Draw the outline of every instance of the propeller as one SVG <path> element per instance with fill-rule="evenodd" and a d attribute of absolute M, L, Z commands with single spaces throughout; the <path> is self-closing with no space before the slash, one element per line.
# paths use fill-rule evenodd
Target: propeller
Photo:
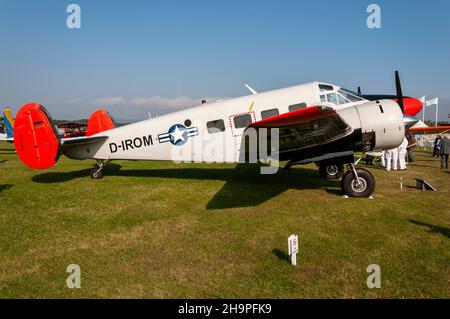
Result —
<path fill-rule="evenodd" d="M 404 113 L 404 99 L 403 95 L 402 90 L 399 73 L 398 71 L 395 71 L 396 92 L 397 94 L 397 102 L 399 105 L 403 113 Z"/>

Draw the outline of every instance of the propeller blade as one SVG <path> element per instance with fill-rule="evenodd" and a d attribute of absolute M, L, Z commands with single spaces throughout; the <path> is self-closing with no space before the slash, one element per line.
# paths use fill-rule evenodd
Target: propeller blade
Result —
<path fill-rule="evenodd" d="M 398 71 L 395 71 L 396 92 L 397 94 L 397 102 L 399 105 L 403 113 L 404 113 L 404 99 L 403 95 L 402 90 L 399 73 Z"/>

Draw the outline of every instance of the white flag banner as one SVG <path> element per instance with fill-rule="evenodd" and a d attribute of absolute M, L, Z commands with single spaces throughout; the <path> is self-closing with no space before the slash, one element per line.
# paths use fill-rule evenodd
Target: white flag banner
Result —
<path fill-rule="evenodd" d="M 421 96 L 423 97 L 419 98 L 419 101 L 423 104 L 425 104 L 426 97 L 425 96 Z"/>
<path fill-rule="evenodd" d="M 437 105 L 439 100 L 438 98 L 434 98 L 434 99 L 426 101 L 426 106 L 428 106 Z"/>

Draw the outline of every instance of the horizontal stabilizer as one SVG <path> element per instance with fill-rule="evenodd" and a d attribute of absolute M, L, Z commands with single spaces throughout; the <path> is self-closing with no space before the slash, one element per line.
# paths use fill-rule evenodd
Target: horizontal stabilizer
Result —
<path fill-rule="evenodd" d="M 109 137 L 105 136 L 96 136 L 94 137 L 79 137 L 62 139 L 61 141 L 63 146 L 69 145 L 73 146 L 78 145 L 84 145 L 91 144 L 106 140 Z"/>

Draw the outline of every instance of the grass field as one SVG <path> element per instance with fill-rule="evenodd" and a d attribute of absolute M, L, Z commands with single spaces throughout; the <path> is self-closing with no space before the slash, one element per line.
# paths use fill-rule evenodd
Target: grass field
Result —
<path fill-rule="evenodd" d="M 169 162 L 113 162 L 106 168 L 104 180 L 93 180 L 88 176 L 94 162 L 61 159 L 55 167 L 46 171 L 34 171 L 25 167 L 17 158 L 10 145 L 1 143 L 0 148 L 0 297 L 5 298 L 241 298 L 357 298 L 450 297 L 450 171 L 441 171 L 437 160 L 424 153 L 416 154 L 418 160 L 405 172 L 386 172 L 376 167 L 371 170 L 378 181 L 374 199 L 344 199 L 340 194 L 339 182 L 319 181 L 317 169 L 312 165 L 292 169 L 289 174 L 281 172 L 274 176 L 261 176 L 257 167 L 240 167 L 224 164 L 176 164 Z M 300 248 L 297 267 L 291 267 L 287 255 L 287 238 L 292 233 L 299 234 Z M 382 288 L 369 290 L 366 285 L 368 264 L 380 264 L 382 275 Z M 81 268 L 81 289 L 68 289 L 66 285 L 66 266 L 77 263 Z M 422 192 L 414 188 L 414 177 L 426 178 L 437 188 L 437 192 Z M 404 191 L 399 190 L 401 175 L 405 185 Z"/>

